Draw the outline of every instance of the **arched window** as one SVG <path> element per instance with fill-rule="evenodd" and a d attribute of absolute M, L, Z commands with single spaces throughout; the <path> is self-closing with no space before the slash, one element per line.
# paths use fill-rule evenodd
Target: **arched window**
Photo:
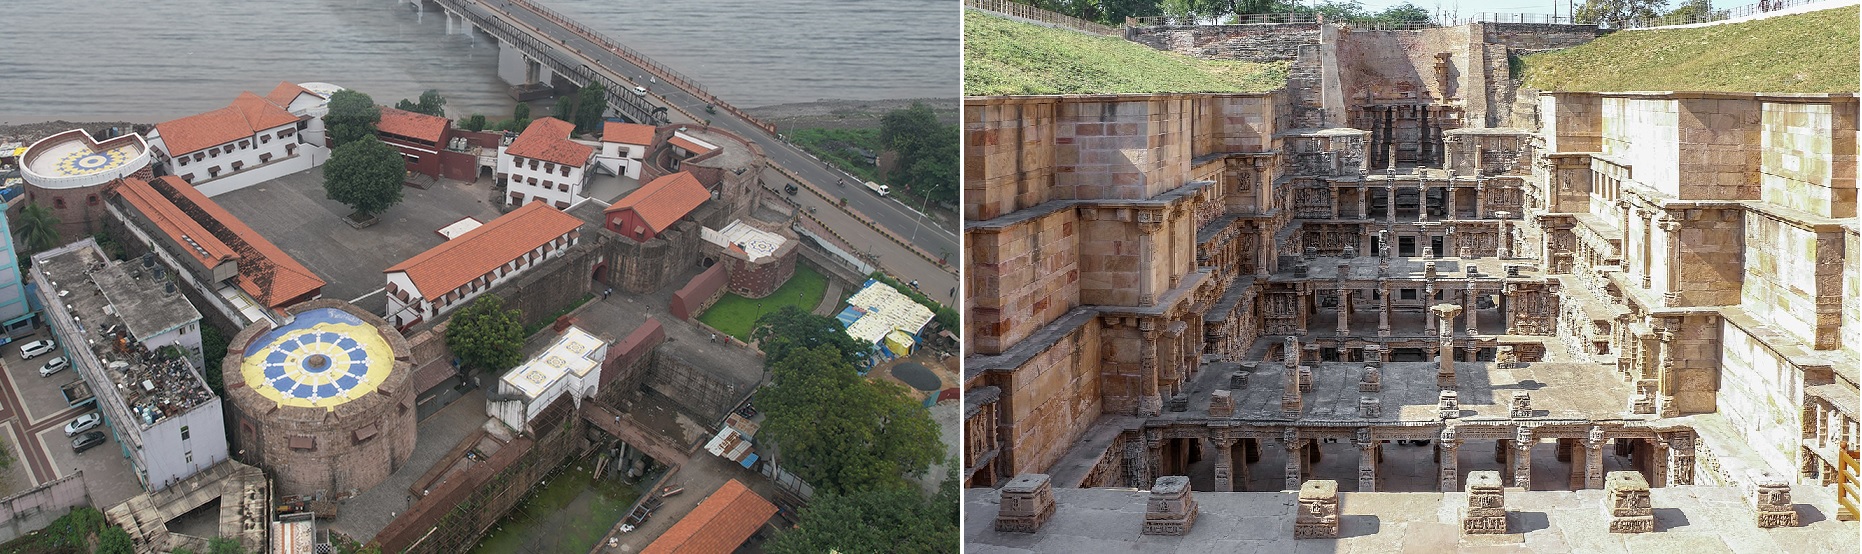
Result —
<path fill-rule="evenodd" d="M 53 203 L 55 209 L 63 209 L 66 207 L 64 199 L 61 197 L 55 197 Z"/>

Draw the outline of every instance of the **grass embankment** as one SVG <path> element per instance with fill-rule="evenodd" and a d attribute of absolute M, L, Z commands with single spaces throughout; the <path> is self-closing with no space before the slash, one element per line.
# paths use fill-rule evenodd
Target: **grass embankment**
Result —
<path fill-rule="evenodd" d="M 1810 93 L 1855 92 L 1859 77 L 1857 59 L 1859 54 L 1858 7 L 1852 7 L 1695 28 L 1620 31 L 1570 49 L 1524 57 L 1524 84 L 1543 91 L 1695 91 Z"/>
<path fill-rule="evenodd" d="M 865 158 L 851 149 L 862 148 L 874 152 L 885 150 L 879 143 L 880 128 L 862 129 L 798 128 L 789 133 L 792 142 L 819 158 L 826 160 L 866 181 L 880 181 L 877 167 L 867 162 Z"/>
<path fill-rule="evenodd" d="M 757 318 L 763 314 L 777 311 L 786 305 L 792 305 L 804 312 L 812 312 L 822 299 L 827 287 L 827 279 L 811 268 L 798 264 L 792 277 L 769 296 L 759 299 L 751 299 L 732 293 L 727 293 L 698 317 L 699 321 L 733 337 L 746 342 Z"/>
<path fill-rule="evenodd" d="M 971 96 L 1045 94 L 1087 94 L 1197 92 L 1262 92 L 1284 87 L 1287 77 L 1286 63 L 1261 64 L 1248 62 L 1203 60 L 1157 49 L 1126 40 L 1030 24 L 966 9 L 964 21 L 964 68 L 965 94 Z"/>

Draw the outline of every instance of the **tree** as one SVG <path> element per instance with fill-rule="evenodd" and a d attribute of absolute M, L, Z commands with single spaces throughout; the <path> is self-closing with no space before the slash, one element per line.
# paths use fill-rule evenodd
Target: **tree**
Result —
<path fill-rule="evenodd" d="M 579 95 L 557 97 L 555 104 L 552 105 L 551 116 L 564 121 L 575 122 L 577 110 L 576 105 L 579 100 Z"/>
<path fill-rule="evenodd" d="M 108 526 L 100 534 L 98 547 L 96 551 L 99 554 L 134 554 L 135 550 L 131 539 L 125 530 L 116 526 Z"/>
<path fill-rule="evenodd" d="M 768 360 L 778 359 L 787 355 L 790 350 L 823 346 L 831 347 L 842 353 L 842 361 L 850 365 L 859 363 L 866 357 L 871 345 L 865 345 L 847 334 L 836 319 L 805 312 L 793 306 L 785 306 L 779 310 L 765 314 L 759 317 L 751 334 L 752 339 L 758 341 Z"/>
<path fill-rule="evenodd" d="M 515 106 L 513 114 L 513 119 L 520 122 L 526 122 L 530 119 L 531 113 L 531 106 L 525 102 L 520 102 Z"/>
<path fill-rule="evenodd" d="M 810 554 L 837 551 L 845 553 L 868 552 L 929 553 L 958 551 L 960 540 L 957 497 L 940 494 L 929 502 L 913 488 L 888 488 L 886 489 L 853 491 L 845 494 L 818 494 L 800 513 L 800 520 L 795 528 L 780 532 L 762 547 L 772 554 Z"/>
<path fill-rule="evenodd" d="M 372 135 L 380 118 L 379 108 L 367 94 L 345 89 L 332 94 L 329 104 L 329 112 L 323 118 L 330 138 L 335 146 L 339 147 L 368 135 Z"/>
<path fill-rule="evenodd" d="M 1405 3 L 1390 7 L 1372 17 L 1376 21 L 1393 23 L 1412 22 L 1430 22 L 1432 18 L 1429 11 L 1406 1 Z"/>
<path fill-rule="evenodd" d="M 608 98 L 605 90 L 605 86 L 598 82 L 580 90 L 577 95 L 573 120 L 576 124 L 578 131 L 584 133 L 591 133 L 599 130 L 608 107 Z"/>
<path fill-rule="evenodd" d="M 1711 0 L 1682 0 L 1682 2 L 1672 10 L 1666 13 L 1663 18 L 1666 23 L 1673 24 L 1681 24 L 1713 21 L 1726 18 L 1729 14 L 1727 10 L 1714 11 Z"/>
<path fill-rule="evenodd" d="M 487 120 L 485 116 L 481 114 L 474 114 L 458 122 L 460 127 L 466 130 L 476 132 L 485 130 L 488 126 Z"/>
<path fill-rule="evenodd" d="M 208 554 L 247 554 L 247 552 L 238 540 L 225 537 L 216 537 L 208 541 Z"/>
<path fill-rule="evenodd" d="M 365 135 L 362 139 L 338 146 L 324 166 L 324 185 L 327 197 L 345 204 L 356 210 L 365 219 L 385 211 L 401 201 L 406 172 L 403 158 L 394 148 L 370 135 Z"/>
<path fill-rule="evenodd" d="M 445 337 L 448 348 L 461 359 L 464 367 L 497 373 L 516 366 L 521 360 L 521 349 L 525 338 L 519 310 L 504 310 L 503 298 L 493 294 L 485 294 L 457 312 L 448 322 Z"/>
<path fill-rule="evenodd" d="M 893 111 L 882 117 L 879 141 L 882 146 L 899 154 L 900 162 L 892 178 L 918 193 L 942 201 L 956 201 L 959 134 L 955 126 L 940 123 L 931 108 L 921 103 L 914 103 L 912 107 Z"/>
<path fill-rule="evenodd" d="M 904 389 L 895 383 L 863 379 L 836 348 L 827 345 L 784 350 L 783 355 L 766 358 L 774 377 L 772 385 L 758 390 L 756 404 L 765 411 L 764 438 L 776 445 L 782 465 L 823 492 L 834 493 L 911 487 L 905 476 L 921 474 L 942 452 L 938 428 L 923 405 L 907 396 Z"/>
<path fill-rule="evenodd" d="M 425 91 L 421 94 L 413 111 L 438 117 L 444 117 L 444 107 L 446 103 L 446 99 L 435 89 L 430 89 Z"/>
<path fill-rule="evenodd" d="M 1661 10 L 1666 6 L 1667 0 L 1587 0 L 1584 4 L 1578 7 L 1574 14 L 1576 21 L 1583 23 L 1597 23 L 1612 28 L 1625 28 L 1631 21 L 1652 19 L 1661 15 Z"/>
<path fill-rule="evenodd" d="M 38 252 L 57 246 L 60 242 L 57 226 L 60 222 L 44 205 L 29 203 L 22 208 L 18 217 L 12 221 L 15 233 L 27 252 Z"/>
<path fill-rule="evenodd" d="M 221 368 L 230 340 L 217 326 L 203 322 L 200 328 L 204 363 L 203 376 L 210 389 L 218 396 L 224 396 L 224 377 Z"/>

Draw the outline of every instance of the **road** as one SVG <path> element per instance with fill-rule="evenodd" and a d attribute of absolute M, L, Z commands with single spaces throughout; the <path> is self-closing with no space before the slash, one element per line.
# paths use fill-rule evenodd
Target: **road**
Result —
<path fill-rule="evenodd" d="M 594 61 L 586 65 L 614 80 L 647 86 L 664 104 L 677 108 L 669 112 L 674 122 L 701 123 L 696 117 L 712 117 L 710 124 L 758 143 L 771 163 L 795 174 L 828 197 L 845 197 L 853 215 L 818 196 L 799 194 L 804 207 L 816 207 L 816 215 L 857 247 L 879 256 L 879 266 L 903 281 L 920 280 L 922 289 L 937 300 L 955 300 L 948 292 L 957 286 L 955 268 L 923 259 L 954 258 L 960 250 L 956 233 L 943 228 L 892 198 L 883 198 L 857 184 L 857 179 L 846 177 L 757 126 L 720 109 L 716 114 L 706 114 L 707 99 L 696 97 L 686 91 L 664 83 L 638 82 L 647 72 L 631 62 L 546 17 L 519 4 L 500 2 L 488 3 L 472 1 L 462 4 L 482 15 L 516 22 L 518 28 L 558 48 L 559 59 Z M 871 220 L 916 248 L 917 252 L 884 237 L 857 219 L 861 215 Z M 765 171 L 764 181 L 779 188 L 791 180 L 779 170 Z M 842 189 L 834 184 L 843 177 L 850 182 Z"/>

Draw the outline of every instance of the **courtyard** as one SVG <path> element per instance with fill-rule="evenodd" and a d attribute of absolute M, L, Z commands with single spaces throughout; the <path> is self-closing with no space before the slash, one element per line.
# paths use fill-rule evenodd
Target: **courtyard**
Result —
<path fill-rule="evenodd" d="M 756 320 L 763 314 L 776 312 L 785 306 L 792 306 L 804 312 L 813 311 L 820 302 L 828 286 L 826 278 L 811 268 L 798 264 L 792 277 L 768 297 L 753 299 L 728 292 L 696 319 L 741 341 L 748 342 Z"/>

